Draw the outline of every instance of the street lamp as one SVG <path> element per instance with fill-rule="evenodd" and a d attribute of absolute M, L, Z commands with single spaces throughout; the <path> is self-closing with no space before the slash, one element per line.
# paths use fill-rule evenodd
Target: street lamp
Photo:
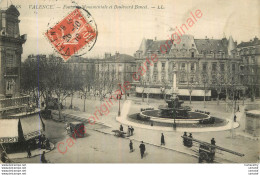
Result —
<path fill-rule="evenodd" d="M 121 114 L 120 107 L 120 100 L 122 95 L 122 91 L 120 95 L 119 93 L 117 96 L 118 101 L 119 99 L 119 105 L 118 114 L 118 118 Z M 118 85 L 121 87 L 121 84 Z"/>
<path fill-rule="evenodd" d="M 83 93 L 84 97 L 84 113 L 85 111 L 85 104 L 87 92 L 87 88 L 85 86 L 84 88 L 84 95 Z"/>
<path fill-rule="evenodd" d="M 202 77 L 202 82 L 204 86 L 204 110 L 205 112 L 206 104 L 206 86 L 208 79 L 206 72 L 203 72 Z"/>
<path fill-rule="evenodd" d="M 193 89 L 193 83 L 191 83 L 193 82 L 189 83 L 189 87 L 190 101 L 190 105 L 191 103 L 191 96 Z"/>
<path fill-rule="evenodd" d="M 176 123 L 176 111 L 175 107 L 176 109 L 176 105 L 174 101 L 176 99 L 172 98 L 170 99 L 172 99 L 173 109 L 173 118 L 174 120 L 173 127 L 175 131 L 177 126 Z"/>
<path fill-rule="evenodd" d="M 146 83 L 147 87 L 147 103 L 149 106 L 149 92 L 148 85 L 149 87 L 149 82 Z"/>

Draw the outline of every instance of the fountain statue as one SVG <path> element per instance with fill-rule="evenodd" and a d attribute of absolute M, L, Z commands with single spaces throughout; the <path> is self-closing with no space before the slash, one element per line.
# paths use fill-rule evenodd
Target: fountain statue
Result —
<path fill-rule="evenodd" d="M 187 106 L 183 107 L 180 105 L 185 101 L 179 100 L 178 95 L 178 90 L 176 78 L 176 74 L 177 72 L 176 67 L 174 67 L 173 74 L 173 79 L 172 94 L 171 98 L 168 100 L 166 100 L 167 106 L 161 106 L 159 107 L 160 111 L 159 110 L 160 116 L 160 117 L 167 118 L 179 118 L 188 117 L 188 111 L 191 111 L 190 107 Z"/>

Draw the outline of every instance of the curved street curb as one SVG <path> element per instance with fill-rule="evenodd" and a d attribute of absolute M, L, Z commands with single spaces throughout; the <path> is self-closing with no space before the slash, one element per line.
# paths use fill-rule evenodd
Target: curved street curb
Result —
<path fill-rule="evenodd" d="M 240 126 L 238 122 L 234 123 L 230 119 L 226 119 L 228 122 L 228 124 L 224 126 L 214 127 L 196 128 L 177 128 L 174 130 L 173 128 L 169 127 L 152 126 L 140 124 L 138 123 L 132 122 L 128 120 L 127 119 L 127 113 L 124 115 L 119 116 L 121 117 L 116 117 L 116 120 L 120 123 L 125 124 L 123 125 L 128 125 L 144 129 L 156 130 L 165 131 L 183 132 L 207 132 L 220 131 L 231 130 L 232 128 L 232 124 L 234 124 L 233 129 L 234 129 Z M 131 101 L 128 100 L 124 102 L 123 109 L 125 108 L 126 103 L 130 103 L 131 106 Z"/>

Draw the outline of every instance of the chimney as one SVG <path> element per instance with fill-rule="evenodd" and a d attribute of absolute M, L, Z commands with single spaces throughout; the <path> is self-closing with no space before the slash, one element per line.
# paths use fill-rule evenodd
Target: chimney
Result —
<path fill-rule="evenodd" d="M 115 55 L 115 59 L 119 58 L 119 52 L 116 51 Z"/>
<path fill-rule="evenodd" d="M 111 53 L 107 52 L 105 54 L 105 59 L 107 59 L 111 57 Z"/>
<path fill-rule="evenodd" d="M 258 39 L 255 35 L 254 42 L 258 41 Z"/>

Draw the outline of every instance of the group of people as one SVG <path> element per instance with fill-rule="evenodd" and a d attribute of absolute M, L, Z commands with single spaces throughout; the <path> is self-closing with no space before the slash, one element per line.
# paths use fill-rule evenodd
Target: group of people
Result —
<path fill-rule="evenodd" d="M 143 141 L 141 141 L 141 144 L 139 146 L 141 156 L 141 160 L 144 156 L 144 155 L 146 148 L 145 150 L 145 145 Z M 133 152 L 134 151 L 133 147 L 133 143 L 131 139 L 129 144 L 130 152 Z M 162 132 L 161 139 L 161 145 L 165 145 L 165 142 L 164 135 Z"/>
<path fill-rule="evenodd" d="M 131 126 L 132 127 L 128 126 L 127 135 L 129 136 L 133 136 L 134 130 L 135 129 Z M 123 127 L 121 123 L 119 130 L 123 132 Z"/>
<path fill-rule="evenodd" d="M 51 149 L 50 144 L 50 142 L 48 138 L 46 138 L 46 137 L 43 133 L 39 138 L 38 143 L 38 147 L 48 150 L 49 150 Z M 27 153 L 27 158 L 31 158 L 32 154 L 31 152 L 31 148 L 32 148 L 34 143 L 32 142 L 34 141 L 29 141 L 27 147 L 27 151 L 26 149 Z M 37 141 L 36 142 L 37 144 Z"/>
<path fill-rule="evenodd" d="M 145 145 L 143 141 L 141 141 L 141 144 L 139 146 L 141 157 L 141 159 L 143 159 L 145 151 L 146 150 Z M 130 150 L 130 152 L 133 152 L 134 151 L 133 147 L 133 143 L 131 139 L 129 144 Z"/>
<path fill-rule="evenodd" d="M 189 136 L 187 134 L 187 132 L 184 132 L 183 137 L 183 142 L 184 146 L 191 147 L 193 145 L 192 140 L 193 137 L 191 132 L 189 135 Z M 188 137 L 191 138 L 192 139 L 188 139 L 184 137 Z"/>

